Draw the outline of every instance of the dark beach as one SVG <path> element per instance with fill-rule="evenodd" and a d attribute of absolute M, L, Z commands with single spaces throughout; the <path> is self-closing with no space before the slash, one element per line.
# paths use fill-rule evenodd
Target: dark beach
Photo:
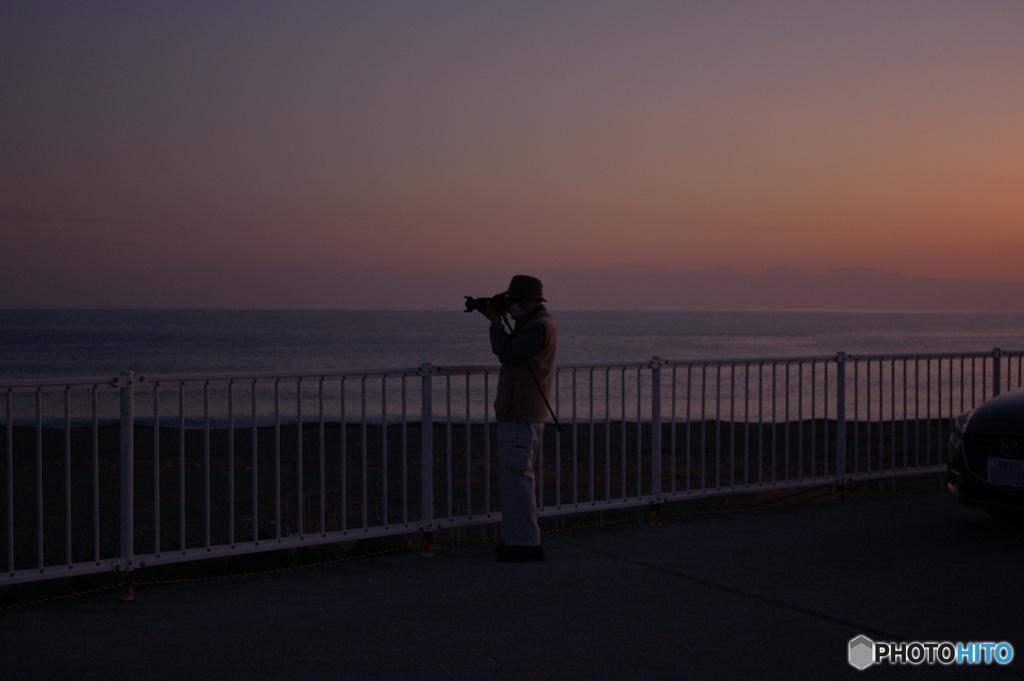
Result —
<path fill-rule="evenodd" d="M 358 531 L 367 527 L 388 526 L 396 532 L 416 532 L 422 512 L 421 430 L 419 424 L 353 424 L 306 424 L 301 431 L 301 464 L 297 426 L 201 430 L 139 426 L 134 431 L 135 555 L 235 544 L 284 536 Z M 38 568 L 41 559 L 37 539 L 42 530 L 42 563 L 46 566 L 114 559 L 119 556 L 120 478 L 120 430 L 115 426 L 59 428 L 11 427 L 12 452 L 0 460 L 0 481 L 10 478 L 11 500 L 7 483 L 0 487 L 0 508 L 14 507 L 14 569 Z M 836 422 L 818 420 L 764 425 L 716 421 L 664 424 L 662 431 L 662 459 L 662 492 L 670 495 L 717 488 L 752 492 L 795 477 L 827 483 L 835 474 Z M 543 448 L 541 506 L 550 508 L 592 510 L 591 502 L 639 499 L 648 493 L 650 478 L 651 424 L 603 422 L 564 424 L 560 434 L 549 424 Z M 495 474 L 485 453 L 496 443 L 494 426 L 435 423 L 433 430 L 433 512 L 435 520 L 483 517 L 498 510 Z M 948 433 L 945 419 L 884 424 L 860 422 L 846 425 L 847 473 L 899 470 L 930 461 Z M 9 567 L 7 522 L 0 525 L 0 566 Z M 40 484 L 45 493 L 40 501 L 35 491 Z"/>

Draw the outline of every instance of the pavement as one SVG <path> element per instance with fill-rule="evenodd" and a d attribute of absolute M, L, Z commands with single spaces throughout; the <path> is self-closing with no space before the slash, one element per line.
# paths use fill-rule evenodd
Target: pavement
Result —
<path fill-rule="evenodd" d="M 735 679 L 1024 678 L 1024 619 L 1021 615 L 1020 568 L 1024 531 L 952 502 L 935 478 L 921 488 L 897 490 L 873 483 L 839 501 L 827 493 L 815 502 L 750 507 L 734 501 L 666 507 L 661 528 L 633 517 L 630 521 L 552 531 L 545 535 L 546 560 L 540 563 L 498 564 L 489 541 L 439 545 L 429 561 L 410 547 L 390 546 L 378 554 L 303 567 L 214 578 L 174 579 L 149 583 L 141 570 L 133 602 L 119 602 L 116 588 L 0 609 L 0 680 L 47 679 L 413 679 Z M 848 643 L 861 634 L 875 642 L 1009 642 L 1016 653 L 1010 665 L 873 665 L 862 671 L 849 665 Z"/>

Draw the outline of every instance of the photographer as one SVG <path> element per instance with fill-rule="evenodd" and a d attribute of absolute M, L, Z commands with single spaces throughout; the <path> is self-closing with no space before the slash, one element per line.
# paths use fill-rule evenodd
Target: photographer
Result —
<path fill-rule="evenodd" d="M 554 381 L 557 329 L 553 317 L 544 306 L 543 287 L 539 279 L 524 274 L 512 277 L 508 290 L 477 308 L 491 323 L 489 331 L 491 347 L 501 365 L 494 408 L 497 424 L 499 483 L 503 542 L 497 546 L 497 560 L 507 562 L 536 561 L 544 559 L 537 513 L 534 468 L 541 445 L 545 423 L 551 410 L 548 402 Z M 516 323 L 510 333 L 505 327 L 504 307 Z"/>

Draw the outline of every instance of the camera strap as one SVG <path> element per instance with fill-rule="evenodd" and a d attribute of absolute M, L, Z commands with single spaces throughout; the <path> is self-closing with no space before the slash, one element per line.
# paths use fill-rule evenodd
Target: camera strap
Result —
<path fill-rule="evenodd" d="M 539 381 L 532 370 L 528 363 L 527 368 L 551 416 L 555 427 L 556 431 L 560 433 L 562 432 L 561 426 Z"/>

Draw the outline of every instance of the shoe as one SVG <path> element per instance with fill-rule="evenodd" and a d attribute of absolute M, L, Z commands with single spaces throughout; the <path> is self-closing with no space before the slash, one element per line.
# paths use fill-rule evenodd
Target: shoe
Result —
<path fill-rule="evenodd" d="M 496 549 L 497 560 L 500 562 L 528 562 L 543 561 L 545 557 L 542 545 L 517 545 L 507 546 L 503 544 L 497 544 Z"/>

